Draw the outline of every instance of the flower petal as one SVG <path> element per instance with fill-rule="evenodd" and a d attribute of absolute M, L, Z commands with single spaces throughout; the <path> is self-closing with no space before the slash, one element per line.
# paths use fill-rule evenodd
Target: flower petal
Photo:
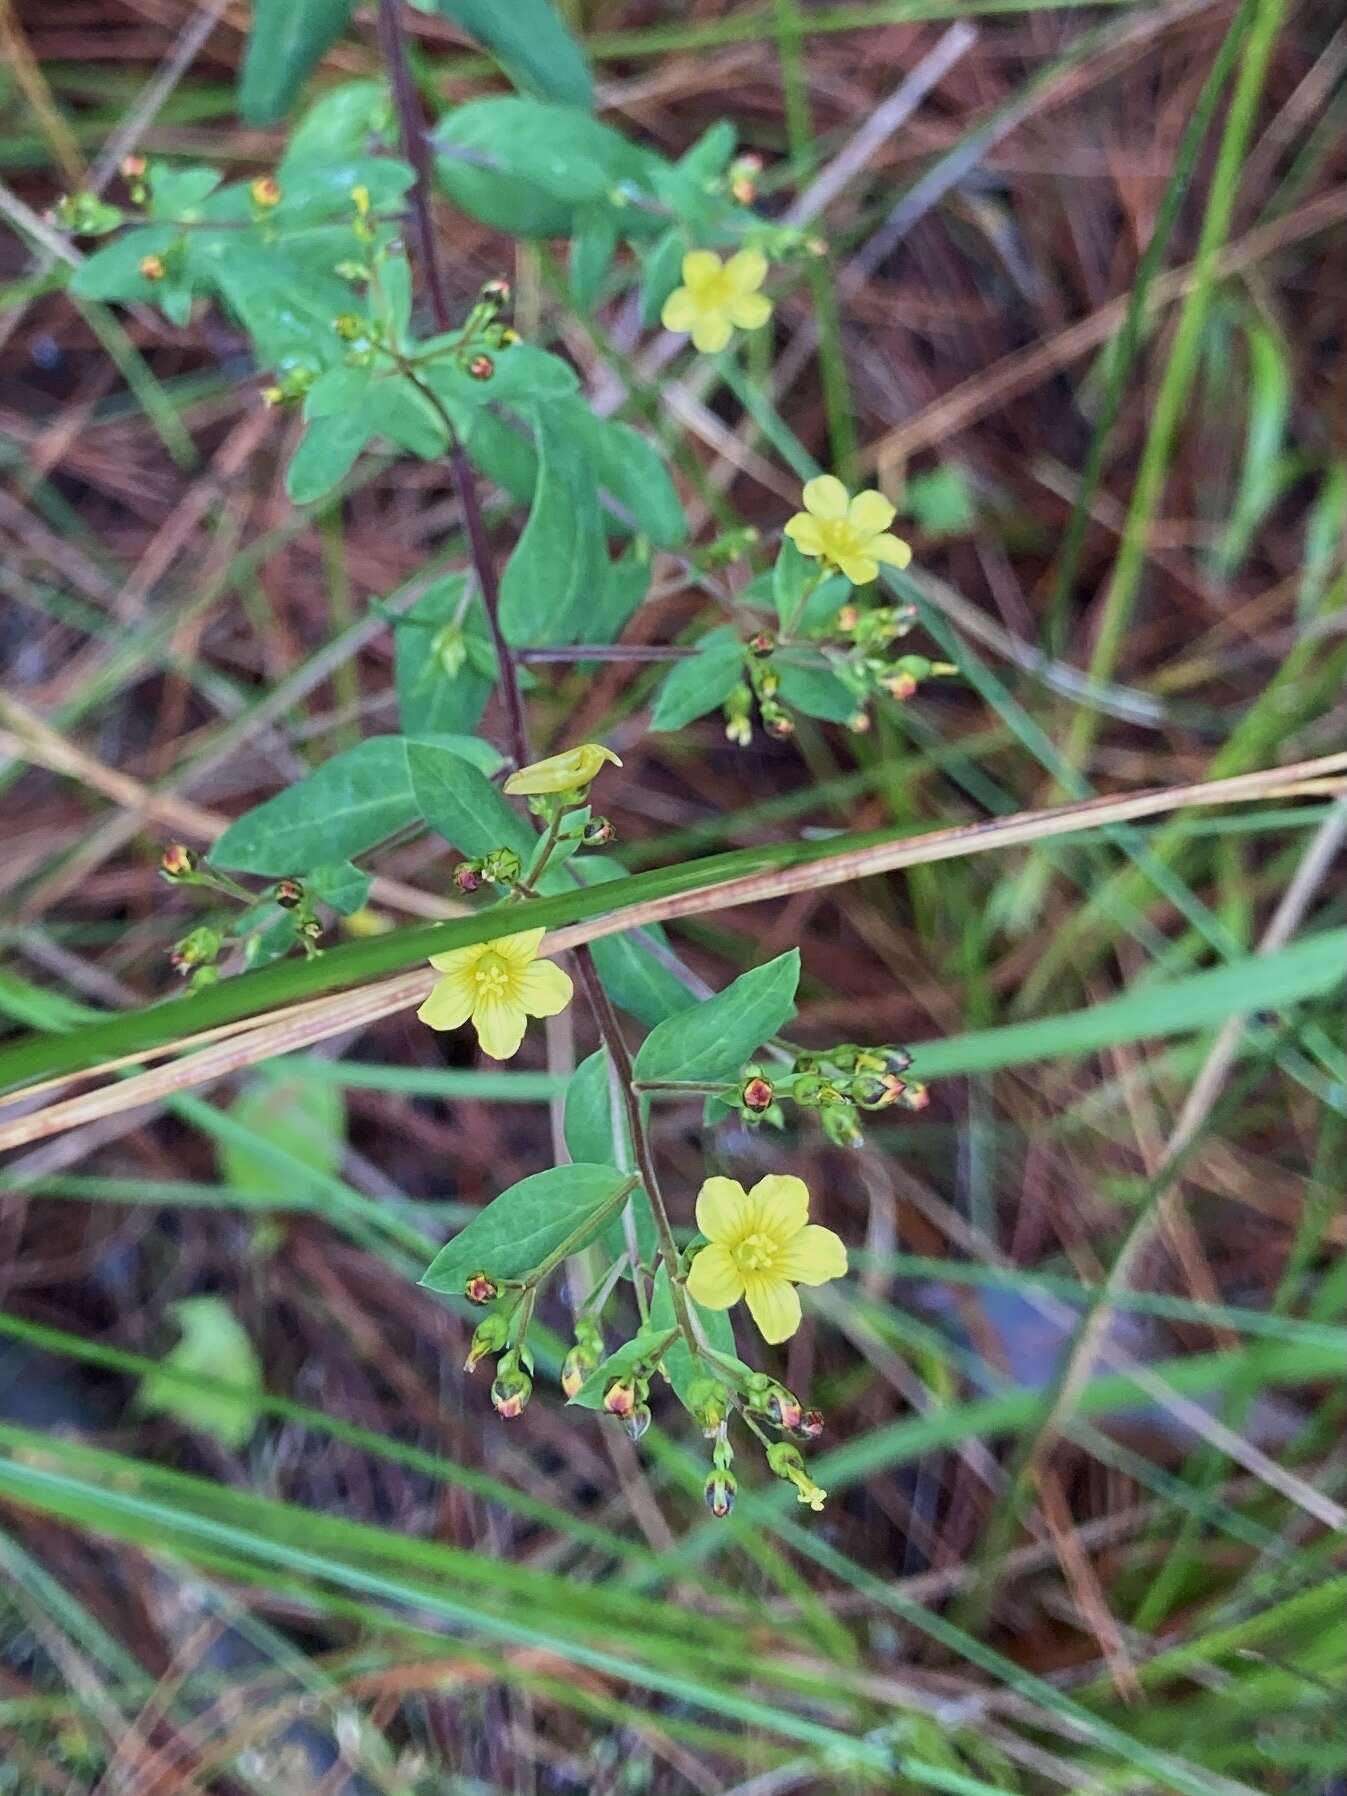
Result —
<path fill-rule="evenodd" d="M 870 537 L 886 530 L 895 517 L 895 507 L 880 493 L 874 490 L 867 490 L 856 495 L 850 502 L 848 510 L 848 520 L 861 537 Z"/>
<path fill-rule="evenodd" d="M 482 1051 L 496 1060 L 507 1060 L 516 1053 L 522 1041 L 526 1025 L 526 1015 L 522 1005 L 491 997 L 479 1004 L 472 1014 L 472 1019 Z"/>
<path fill-rule="evenodd" d="M 703 311 L 692 327 L 691 336 L 695 348 L 702 354 L 717 354 L 727 346 L 732 336 L 732 324 L 723 310 Z"/>
<path fill-rule="evenodd" d="M 792 1175 L 767 1175 L 751 1188 L 747 1196 L 752 1209 L 751 1229 L 769 1234 L 783 1249 L 804 1227 L 808 1221 L 809 1193 L 804 1181 Z"/>
<path fill-rule="evenodd" d="M 565 971 L 551 960 L 541 959 L 534 962 L 522 975 L 519 984 L 519 999 L 528 1015 L 539 1018 L 556 1015 L 569 1004 L 574 994 L 572 981 Z"/>
<path fill-rule="evenodd" d="M 724 274 L 731 290 L 738 296 L 753 294 L 761 287 L 768 270 L 768 260 L 759 249 L 745 248 L 732 255 L 724 265 Z"/>
<path fill-rule="evenodd" d="M 722 271 L 722 260 L 715 252 L 707 250 L 693 250 L 684 256 L 681 268 L 683 282 L 686 288 L 694 290 L 705 286 L 719 277 Z"/>
<path fill-rule="evenodd" d="M 454 1029 L 465 1023 L 471 1014 L 475 998 L 475 989 L 471 980 L 464 974 L 451 972 L 438 980 L 430 993 L 417 1011 L 418 1019 L 433 1029 L 444 1031 Z"/>
<path fill-rule="evenodd" d="M 770 1343 L 779 1343 L 791 1337 L 798 1329 L 801 1319 L 801 1304 L 794 1287 L 785 1278 L 760 1276 L 746 1280 L 745 1293 L 749 1310 L 764 1340 Z"/>
<path fill-rule="evenodd" d="M 803 555 L 818 557 L 824 553 L 824 542 L 820 522 L 806 513 L 797 513 L 784 525 L 784 534 L 793 541 Z"/>
<path fill-rule="evenodd" d="M 702 1184 L 696 1202 L 696 1219 L 699 1230 L 711 1241 L 733 1244 L 748 1230 L 753 1212 L 748 1193 L 738 1181 L 723 1177 L 711 1177 Z"/>
<path fill-rule="evenodd" d="M 885 533 L 873 537 L 865 545 L 866 553 L 877 561 L 902 569 L 909 565 L 912 559 L 911 546 L 904 540 L 891 533 Z"/>
<path fill-rule="evenodd" d="M 756 329 L 766 324 L 772 313 L 772 302 L 764 295 L 754 293 L 734 297 L 728 303 L 726 310 L 731 321 L 736 327 L 746 330 Z"/>
<path fill-rule="evenodd" d="M 696 1302 L 710 1309 L 721 1310 L 729 1308 L 744 1295 L 744 1281 L 729 1251 L 718 1243 L 713 1242 L 699 1250 L 692 1260 L 687 1279 L 687 1291 Z"/>
<path fill-rule="evenodd" d="M 438 971 L 451 974 L 465 972 L 470 969 L 482 952 L 481 944 L 474 944 L 467 947 L 447 951 L 429 957 L 429 964 Z"/>
<path fill-rule="evenodd" d="M 801 1230 L 784 1249 L 775 1268 L 783 1276 L 795 1282 L 813 1286 L 844 1276 L 848 1267 L 847 1251 L 844 1243 L 834 1231 L 817 1224 L 810 1224 Z"/>
<path fill-rule="evenodd" d="M 837 567 L 853 585 L 864 585 L 876 580 L 878 573 L 878 562 L 867 555 L 851 554 L 842 554 L 837 557 Z"/>
<path fill-rule="evenodd" d="M 541 929 L 534 929 L 503 937 L 499 937 L 484 945 L 488 952 L 494 950 L 511 969 L 522 974 L 536 958 L 545 932 Z"/>
<path fill-rule="evenodd" d="M 817 518 L 827 521 L 839 521 L 846 517 L 848 502 L 847 490 L 840 480 L 831 475 L 821 475 L 809 481 L 803 488 L 803 502 L 807 511 Z"/>
<path fill-rule="evenodd" d="M 684 334 L 690 331 L 698 314 L 698 309 L 687 287 L 679 287 L 674 290 L 665 301 L 661 311 L 661 322 L 664 328 L 677 333 Z"/>

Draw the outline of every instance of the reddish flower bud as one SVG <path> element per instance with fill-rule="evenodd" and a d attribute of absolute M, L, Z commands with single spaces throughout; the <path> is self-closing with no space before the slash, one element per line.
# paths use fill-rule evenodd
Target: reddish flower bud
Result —
<path fill-rule="evenodd" d="M 573 1398 L 584 1385 L 599 1363 L 598 1355 L 586 1344 L 578 1342 L 566 1354 L 561 1373 L 561 1384 L 567 1398 Z"/>
<path fill-rule="evenodd" d="M 459 864 L 453 875 L 453 883 L 458 892 L 467 895 L 478 890 L 483 882 L 477 863 L 473 861 L 466 861 Z"/>
<path fill-rule="evenodd" d="M 592 817 L 582 831 L 582 842 L 585 847 L 596 848 L 609 845 L 616 839 L 617 831 L 611 820 L 605 817 Z"/>
<path fill-rule="evenodd" d="M 282 196 L 281 186 L 273 176 L 261 176 L 250 182 L 249 193 L 254 204 L 260 208 L 269 209 L 278 204 Z"/>
<path fill-rule="evenodd" d="M 740 1092 L 741 1102 L 746 1109 L 759 1113 L 764 1112 L 771 1107 L 775 1097 L 774 1088 L 768 1080 L 759 1074 L 746 1080 Z"/>
<path fill-rule="evenodd" d="M 793 1431 L 798 1437 L 807 1440 L 817 1438 L 824 1431 L 825 1419 L 822 1411 L 816 1407 L 805 1410 Z"/>
<path fill-rule="evenodd" d="M 508 304 L 511 298 L 512 290 L 510 282 L 503 277 L 494 277 L 483 284 L 480 291 L 482 300 L 494 302 L 500 305 Z"/>
<path fill-rule="evenodd" d="M 528 1402 L 532 1392 L 532 1380 L 517 1363 L 509 1366 L 503 1364 L 491 1388 L 491 1400 L 498 1414 L 504 1419 L 515 1419 L 522 1413 Z"/>
<path fill-rule="evenodd" d="M 277 904 L 286 909 L 295 909 L 303 902 L 304 892 L 301 883 L 291 877 L 278 882 L 274 895 Z"/>
<path fill-rule="evenodd" d="M 774 710 L 770 713 L 764 712 L 763 723 L 767 734 L 777 740 L 787 740 L 795 734 L 794 719 L 784 711 Z"/>
<path fill-rule="evenodd" d="M 494 1300 L 499 1293 L 499 1286 L 483 1271 L 477 1271 L 466 1280 L 464 1292 L 466 1299 L 475 1304 L 483 1305 Z"/>
<path fill-rule="evenodd" d="M 181 880 L 193 874 L 198 867 L 199 859 L 195 853 L 183 844 L 177 843 L 168 846 L 163 852 L 160 862 L 160 869 L 164 876 L 171 880 Z"/>
<path fill-rule="evenodd" d="M 484 381 L 491 378 L 495 370 L 495 364 L 491 357 L 484 354 L 478 354 L 470 359 L 467 366 L 467 371 L 472 378 L 479 381 Z"/>
<path fill-rule="evenodd" d="M 716 1469 L 709 1474 L 704 1485 L 704 1496 L 707 1507 L 711 1514 L 718 1519 L 726 1518 L 733 1508 L 737 1489 L 737 1481 L 732 1473 L 727 1470 Z"/>
<path fill-rule="evenodd" d="M 912 1111 L 920 1111 L 926 1108 L 930 1102 L 929 1093 L 926 1085 L 920 1082 L 908 1082 L 903 1090 L 900 1101 L 904 1107 Z"/>
<path fill-rule="evenodd" d="M 777 637 L 769 630 L 763 630 L 758 632 L 749 639 L 747 645 L 751 653 L 756 656 L 765 656 L 771 654 L 777 646 Z"/>
<path fill-rule="evenodd" d="M 604 1395 L 603 1406 L 606 1412 L 624 1419 L 632 1415 L 637 1407 L 638 1400 L 635 1381 L 630 1379 L 616 1379 L 608 1388 Z"/>
<path fill-rule="evenodd" d="M 138 180 L 145 175 L 148 165 L 147 160 L 144 156 L 136 154 L 130 154 L 122 158 L 119 167 L 119 171 L 124 179 L 129 181 Z"/>
<path fill-rule="evenodd" d="M 162 281 L 166 274 L 166 267 L 162 258 L 157 255 L 147 255 L 138 262 L 138 270 L 141 276 L 148 281 L 155 282 Z"/>

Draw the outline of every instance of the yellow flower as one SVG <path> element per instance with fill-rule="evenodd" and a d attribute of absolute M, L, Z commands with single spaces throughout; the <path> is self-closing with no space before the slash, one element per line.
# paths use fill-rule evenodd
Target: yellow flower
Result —
<path fill-rule="evenodd" d="M 499 1061 L 512 1057 L 520 1046 L 528 1017 L 549 1017 L 563 1010 L 573 996 L 572 981 L 556 963 L 536 958 L 545 931 L 536 929 L 432 956 L 429 963 L 443 975 L 418 1011 L 417 1018 L 436 1030 L 450 1030 L 471 1020 L 484 1053 Z"/>
<path fill-rule="evenodd" d="M 802 1179 L 786 1175 L 768 1175 L 747 1192 L 737 1181 L 722 1177 L 709 1178 L 702 1186 L 696 1204 L 696 1223 L 709 1242 L 692 1260 L 686 1287 L 695 1301 L 710 1309 L 728 1309 L 743 1296 L 765 1341 L 777 1343 L 793 1336 L 801 1321 L 801 1308 L 794 1284 L 818 1285 L 846 1274 L 846 1246 L 832 1230 L 808 1222 L 809 1193 Z"/>
<path fill-rule="evenodd" d="M 588 743 L 552 756 L 518 770 L 509 776 L 503 787 L 505 793 L 513 795 L 533 795 L 554 794 L 581 788 L 591 783 L 606 763 L 622 766 L 620 758 L 605 746 Z"/>
<path fill-rule="evenodd" d="M 709 250 L 693 250 L 682 261 L 682 284 L 666 300 L 660 317 L 664 327 L 674 332 L 690 333 L 696 350 L 706 354 L 716 354 L 727 346 L 735 327 L 749 331 L 765 325 L 772 311 L 771 301 L 758 291 L 768 271 L 768 261 L 758 249 L 743 249 L 723 263 L 718 255 Z"/>
<path fill-rule="evenodd" d="M 881 562 L 902 569 L 912 561 L 910 545 L 887 531 L 896 510 L 878 491 L 869 490 L 850 498 L 844 485 L 832 475 L 823 475 L 808 482 L 803 489 L 804 511 L 791 517 L 784 530 L 802 554 L 817 558 L 841 571 L 855 586 L 875 580 Z"/>

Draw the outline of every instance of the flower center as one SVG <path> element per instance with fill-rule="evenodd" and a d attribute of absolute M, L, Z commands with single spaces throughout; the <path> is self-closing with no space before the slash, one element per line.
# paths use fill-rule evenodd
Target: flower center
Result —
<path fill-rule="evenodd" d="M 765 1233 L 757 1232 L 744 1236 L 733 1249 L 733 1257 L 740 1271 L 745 1274 L 758 1273 L 766 1270 L 774 1264 L 778 1253 L 778 1244 L 773 1237 Z"/>
<path fill-rule="evenodd" d="M 862 552 L 864 545 L 860 534 L 847 519 L 839 519 L 820 522 L 820 536 L 822 541 L 824 557 L 829 561 L 837 562 L 843 558 L 855 556 Z"/>
<path fill-rule="evenodd" d="M 695 286 L 691 291 L 694 304 L 703 311 L 724 310 L 735 297 L 734 285 L 726 272 L 721 270 Z"/>
<path fill-rule="evenodd" d="M 472 974 L 480 997 L 498 999 L 507 995 L 512 985 L 511 973 L 504 960 L 499 954 L 489 953 L 482 957 L 474 969 Z"/>

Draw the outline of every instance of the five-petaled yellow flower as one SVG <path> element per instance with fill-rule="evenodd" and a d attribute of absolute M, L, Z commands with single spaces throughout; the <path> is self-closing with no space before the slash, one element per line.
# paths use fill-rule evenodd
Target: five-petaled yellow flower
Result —
<path fill-rule="evenodd" d="M 517 770 L 504 783 L 503 792 L 513 795 L 549 795 L 582 788 L 591 783 L 606 763 L 621 766 L 620 758 L 605 746 L 589 743 L 560 753 Z"/>
<path fill-rule="evenodd" d="M 695 348 L 704 354 L 716 354 L 727 346 L 735 328 L 750 330 L 763 326 L 771 315 L 771 301 L 759 291 L 768 270 L 767 258 L 757 249 L 742 249 L 724 262 L 710 250 L 693 250 L 682 261 L 682 285 L 672 292 L 662 308 L 661 323 L 672 332 L 690 333 Z"/>
<path fill-rule="evenodd" d="M 846 1274 L 848 1257 L 843 1242 L 832 1230 L 808 1222 L 809 1193 L 802 1179 L 786 1175 L 768 1175 L 746 1192 L 739 1182 L 718 1176 L 703 1183 L 696 1204 L 696 1223 L 709 1242 L 692 1260 L 686 1286 L 692 1298 L 709 1309 L 727 1309 L 745 1296 L 751 1313 L 766 1342 L 782 1342 L 795 1333 L 801 1320 L 801 1308 L 794 1284 L 818 1285 Z"/>
<path fill-rule="evenodd" d="M 573 997 L 573 985 L 567 974 L 552 961 L 537 959 L 544 931 L 536 929 L 432 956 L 429 963 L 443 975 L 416 1014 L 420 1020 L 437 1030 L 455 1029 L 471 1019 L 483 1051 L 496 1060 L 510 1059 L 520 1046 L 528 1017 L 547 1017 L 560 1013 Z"/>
<path fill-rule="evenodd" d="M 856 586 L 876 580 L 881 562 L 902 569 L 911 562 L 911 546 L 888 531 L 896 510 L 877 490 L 867 490 L 851 498 L 840 480 L 828 474 L 809 481 L 803 488 L 804 511 L 793 516 L 785 526 L 785 532 L 803 555 L 817 558 L 838 570 Z"/>

